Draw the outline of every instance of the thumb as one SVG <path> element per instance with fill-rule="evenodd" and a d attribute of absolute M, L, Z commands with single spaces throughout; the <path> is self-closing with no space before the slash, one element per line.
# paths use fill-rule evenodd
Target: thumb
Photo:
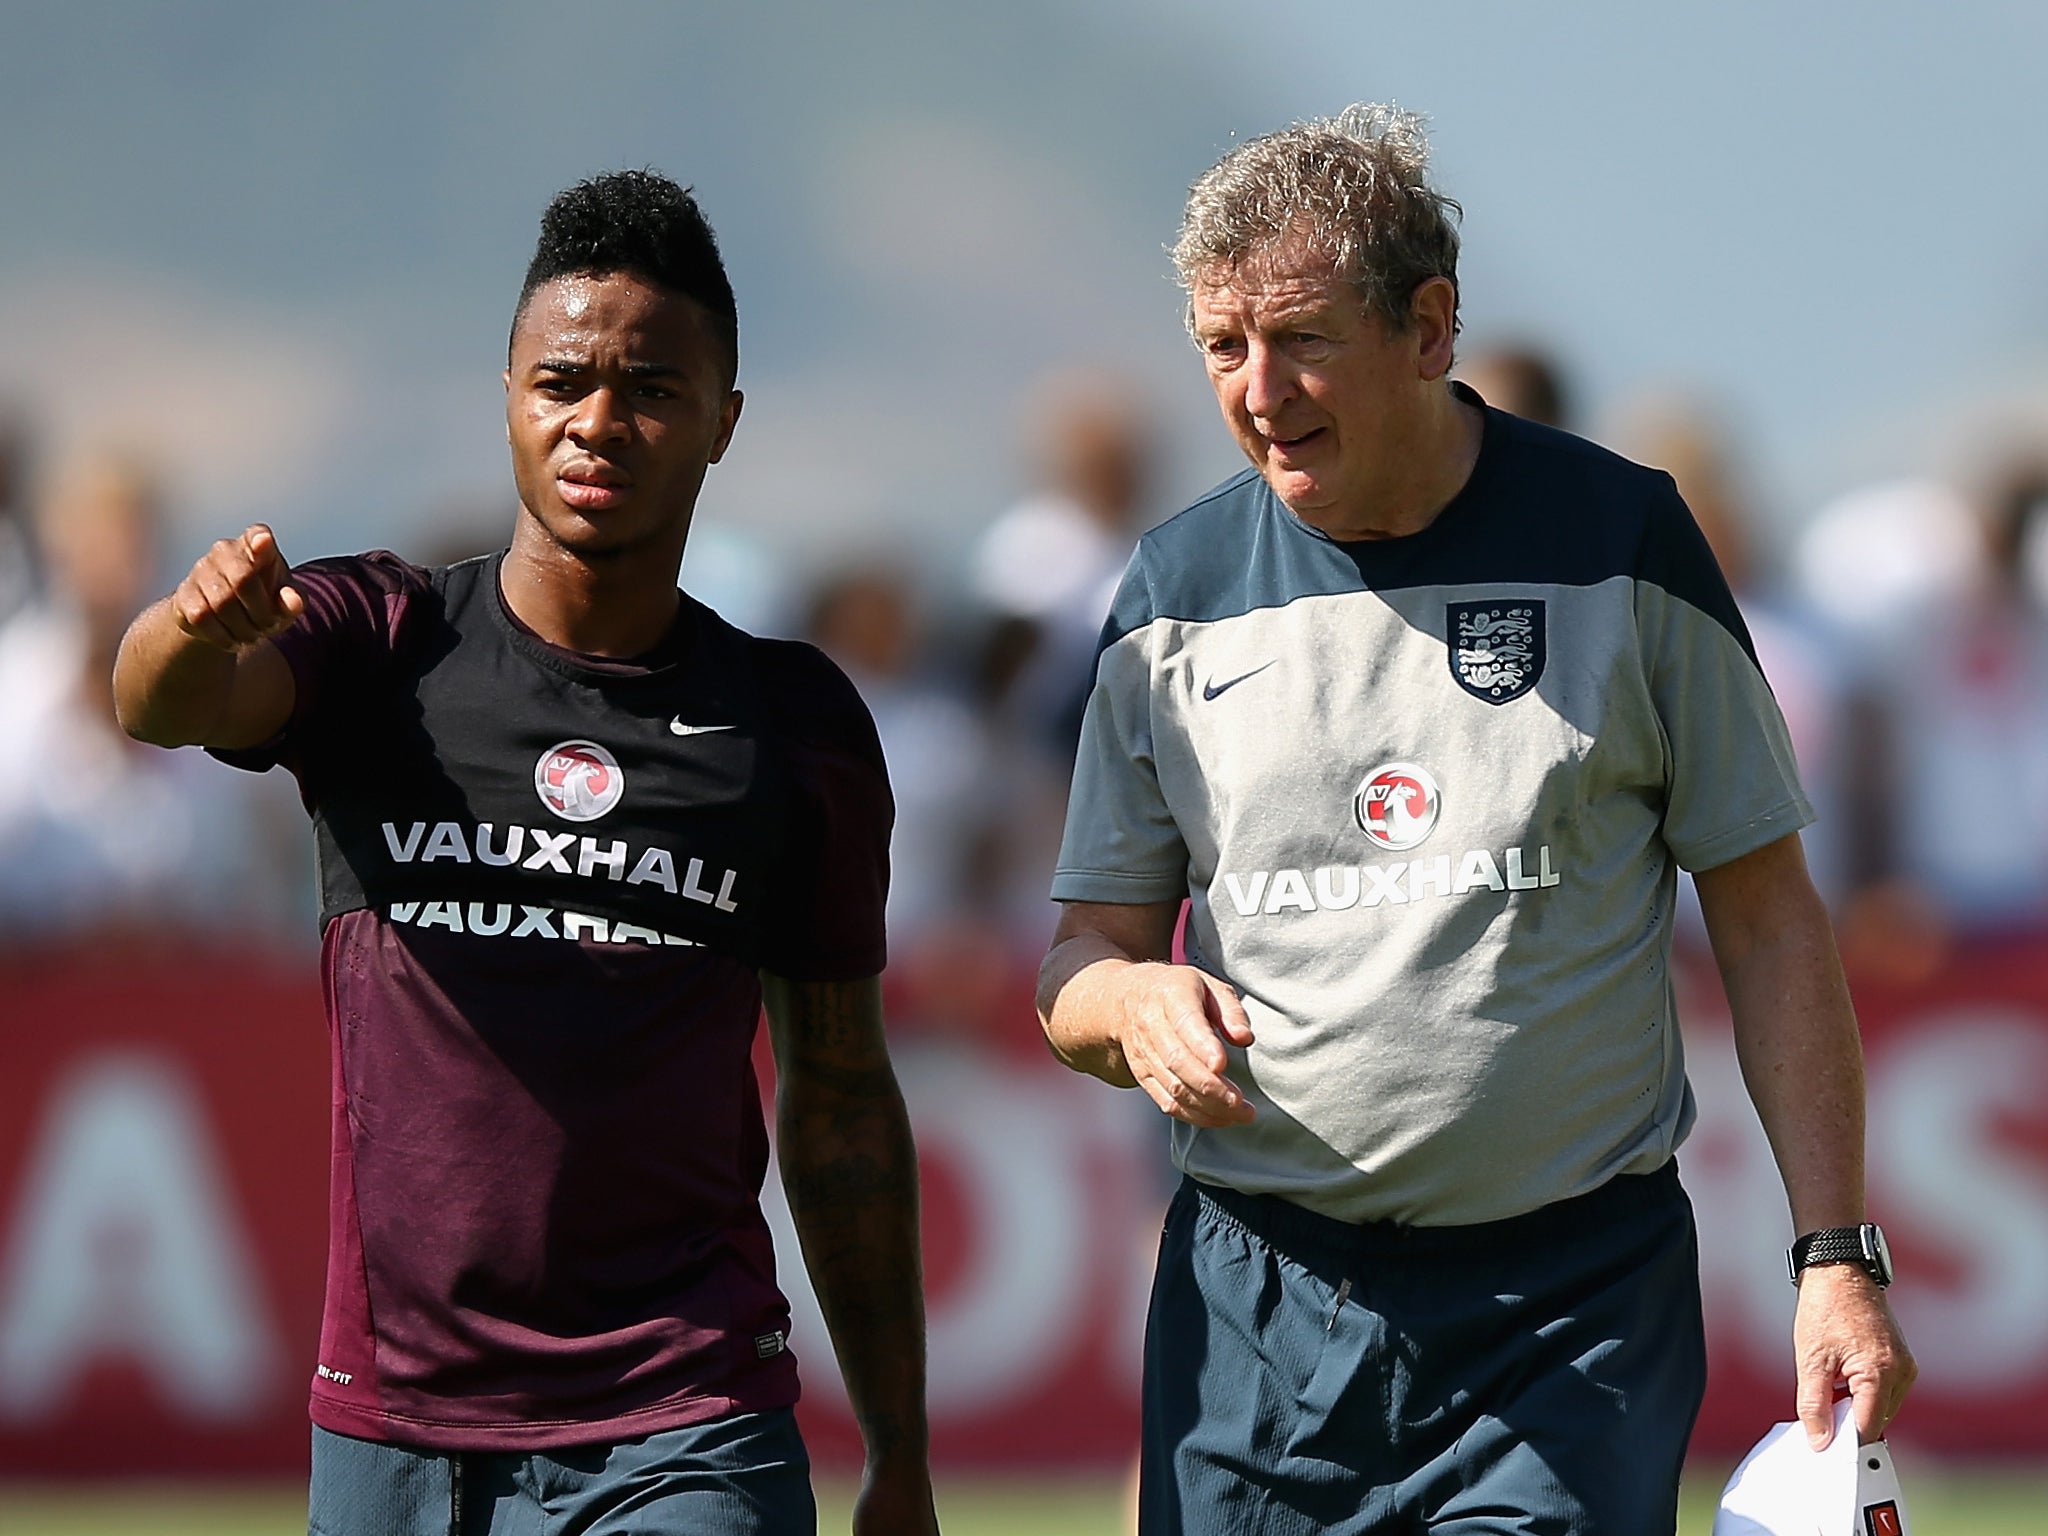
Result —
<path fill-rule="evenodd" d="M 1205 975 L 1204 979 L 1213 1001 L 1214 1023 L 1219 1032 L 1230 1044 L 1243 1048 L 1255 1043 L 1247 1012 L 1236 990 L 1227 983 Z"/>
<path fill-rule="evenodd" d="M 1809 1365 L 1801 1370 L 1796 1399 L 1797 1415 L 1807 1433 L 1810 1446 L 1817 1451 L 1826 1448 L 1833 1438 L 1834 1428 L 1832 1384 L 1829 1374 Z"/>
<path fill-rule="evenodd" d="M 276 595 L 281 612 L 295 622 L 305 613 L 305 603 L 302 596 L 295 587 L 287 584 L 279 587 Z"/>
<path fill-rule="evenodd" d="M 1859 1443 L 1866 1444 L 1882 1438 L 1885 1426 L 1880 1412 L 1879 1391 L 1875 1382 L 1852 1383 L 1852 1421 L 1855 1427 Z"/>

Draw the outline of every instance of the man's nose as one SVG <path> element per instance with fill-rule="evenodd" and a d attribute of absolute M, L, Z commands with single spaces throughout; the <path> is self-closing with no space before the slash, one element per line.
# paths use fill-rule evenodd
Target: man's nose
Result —
<path fill-rule="evenodd" d="M 589 444 L 622 441 L 631 435 L 631 422 L 618 393 L 608 387 L 600 386 L 591 390 L 583 396 L 567 427 L 570 437 L 582 444 Z"/>
<path fill-rule="evenodd" d="M 1270 421 L 1290 402 L 1296 392 L 1296 384 L 1291 366 L 1280 350 L 1255 339 L 1249 343 L 1243 368 L 1245 409 L 1251 416 Z"/>

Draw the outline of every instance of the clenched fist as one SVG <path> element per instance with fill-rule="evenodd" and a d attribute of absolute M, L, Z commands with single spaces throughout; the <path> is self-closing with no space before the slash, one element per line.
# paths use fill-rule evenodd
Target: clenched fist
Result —
<path fill-rule="evenodd" d="M 170 605 L 177 627 L 187 635 L 230 653 L 287 630 L 304 612 L 304 602 L 297 590 L 288 584 L 289 568 L 269 527 L 257 523 L 238 536 L 215 542 L 171 596 Z"/>

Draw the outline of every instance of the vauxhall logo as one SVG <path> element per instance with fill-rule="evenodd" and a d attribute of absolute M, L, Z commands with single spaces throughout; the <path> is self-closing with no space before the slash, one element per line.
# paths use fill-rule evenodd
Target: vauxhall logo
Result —
<path fill-rule="evenodd" d="M 1312 869 L 1290 868 L 1224 872 L 1221 882 L 1239 916 L 1277 915 L 1287 911 L 1337 911 L 1406 905 L 1436 897 L 1460 896 L 1479 891 L 1512 892 L 1547 889 L 1561 884 L 1549 844 L 1532 849 L 1511 846 L 1500 851 L 1480 847 L 1387 863 L 1334 864 Z M 1368 772 L 1351 799 L 1356 825 L 1375 849 L 1396 854 L 1417 849 L 1438 828 L 1443 796 L 1433 776 L 1417 763 L 1391 761 Z"/>
<path fill-rule="evenodd" d="M 1232 906 L 1241 917 L 1272 916 L 1288 911 L 1339 911 L 1409 905 L 1436 897 L 1461 896 L 1478 891 L 1510 892 L 1547 889 L 1561 884 L 1561 874 L 1553 867 L 1551 846 L 1544 844 L 1533 850 L 1511 846 L 1498 856 L 1488 848 L 1469 849 L 1455 860 L 1449 853 L 1403 862 L 1330 865 L 1310 870 L 1291 868 L 1224 873 L 1223 884 Z"/>
<path fill-rule="evenodd" d="M 534 873 L 608 879 L 630 885 L 653 885 L 668 893 L 727 912 L 737 910 L 733 893 L 737 875 L 731 868 L 711 873 L 702 858 L 688 857 L 679 871 L 677 858 L 670 850 L 655 845 L 636 851 L 621 839 L 606 840 L 538 827 L 507 825 L 502 834 L 488 821 L 469 828 L 451 820 L 431 824 L 413 821 L 402 833 L 396 823 L 382 823 L 383 836 L 393 861 L 399 864 L 446 862 L 465 865 L 473 863 Z"/>
<path fill-rule="evenodd" d="M 588 740 L 570 740 L 558 744 L 541 754 L 534 771 L 534 787 L 543 804 L 556 815 L 573 823 L 597 820 L 616 806 L 623 795 L 624 777 L 615 756 L 602 745 Z"/>
<path fill-rule="evenodd" d="M 1440 791 L 1431 775 L 1415 763 L 1388 763 L 1369 773 L 1354 797 L 1353 808 L 1358 825 L 1375 846 L 1389 852 L 1403 851 L 1421 844 L 1435 828 L 1441 808 Z"/>

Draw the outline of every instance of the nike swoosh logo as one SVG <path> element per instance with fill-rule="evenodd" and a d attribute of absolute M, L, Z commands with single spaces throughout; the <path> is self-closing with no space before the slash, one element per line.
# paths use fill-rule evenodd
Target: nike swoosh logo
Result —
<path fill-rule="evenodd" d="M 1205 701 L 1212 701 L 1227 690 L 1275 665 L 1277 657 L 1257 668 L 1221 683 L 1211 683 L 1204 686 L 1202 696 Z"/>
<path fill-rule="evenodd" d="M 677 736 L 690 736 L 730 730 L 735 728 L 732 724 L 710 725 L 700 725 L 686 724 L 679 717 L 671 720 L 669 730 Z"/>

